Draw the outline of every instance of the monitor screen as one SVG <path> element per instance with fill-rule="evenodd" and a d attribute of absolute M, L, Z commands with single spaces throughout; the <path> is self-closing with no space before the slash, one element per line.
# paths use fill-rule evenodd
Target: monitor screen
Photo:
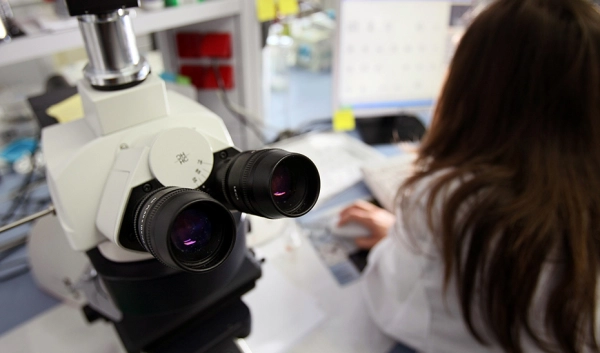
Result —
<path fill-rule="evenodd" d="M 333 109 L 351 108 L 356 117 L 382 116 L 412 109 L 431 108 L 434 104 L 443 82 L 448 64 L 456 43 L 456 36 L 465 30 L 461 20 L 469 8 L 469 1 L 443 0 L 340 0 L 339 18 L 335 49 Z"/>

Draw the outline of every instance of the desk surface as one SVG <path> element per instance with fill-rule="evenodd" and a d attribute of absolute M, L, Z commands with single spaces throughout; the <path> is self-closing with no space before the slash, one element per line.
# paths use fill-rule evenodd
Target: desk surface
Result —
<path fill-rule="evenodd" d="M 256 248 L 258 255 L 266 259 L 263 277 L 257 283 L 257 287 L 243 298 L 253 313 L 253 333 L 248 339 L 249 346 L 256 353 L 295 352 L 350 352 L 386 352 L 394 342 L 382 335 L 370 321 L 363 303 L 358 281 L 343 287 L 339 286 L 315 252 L 302 230 L 291 220 L 269 221 L 264 222 L 292 222 L 286 226 L 290 232 Z M 87 352 L 120 353 L 125 352 L 111 325 L 101 322 L 88 325 L 78 308 L 60 304 L 0 337 L 0 352 L 43 353 Z M 285 330 L 285 325 L 298 328 L 298 330 Z M 265 303 L 271 306 L 272 310 L 265 310 Z M 290 246 L 292 237 L 296 246 Z M 288 309 L 277 310 L 282 305 Z M 281 330 L 273 333 L 274 327 Z"/>
<path fill-rule="evenodd" d="M 387 352 L 393 343 L 390 339 L 381 334 L 373 323 L 369 319 L 366 308 L 362 299 L 360 283 L 356 281 L 344 286 L 340 286 L 323 262 L 318 256 L 315 250 L 303 233 L 299 230 L 299 245 L 290 249 L 290 238 L 285 236 L 277 238 L 273 241 L 259 247 L 259 254 L 263 254 L 276 270 L 280 271 L 295 286 L 315 299 L 319 307 L 323 311 L 325 316 L 322 322 L 304 337 L 293 344 L 292 352 Z"/>

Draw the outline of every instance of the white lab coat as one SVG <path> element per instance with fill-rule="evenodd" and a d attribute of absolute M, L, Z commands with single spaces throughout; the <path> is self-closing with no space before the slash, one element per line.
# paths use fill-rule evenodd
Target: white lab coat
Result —
<path fill-rule="evenodd" d="M 399 215 L 397 223 L 388 236 L 381 241 L 372 249 L 361 282 L 362 290 L 371 317 L 382 331 L 396 340 L 421 352 L 433 353 L 502 352 L 498 345 L 492 342 L 487 346 L 481 345 L 470 333 L 463 319 L 457 294 L 455 284 L 451 282 L 445 296 L 443 292 L 443 262 L 432 233 L 426 225 L 425 203 L 427 198 L 427 180 L 411 194 L 416 198 L 408 221 L 410 225 L 403 224 L 406 218 Z M 523 333 L 523 347 L 525 352 L 543 352 Z M 534 312 L 543 313 L 543 288 L 537 288 Z M 536 318 L 532 318 L 534 329 L 544 335 L 543 320 Z M 474 308 L 476 316 L 474 322 L 476 327 L 484 328 L 478 311 Z M 548 275 L 552 270 L 548 267 L 540 283 L 545 283 Z"/>

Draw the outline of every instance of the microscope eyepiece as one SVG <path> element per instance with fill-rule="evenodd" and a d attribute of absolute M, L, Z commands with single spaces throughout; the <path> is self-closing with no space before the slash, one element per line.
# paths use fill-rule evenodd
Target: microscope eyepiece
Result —
<path fill-rule="evenodd" d="M 226 167 L 225 177 L 221 182 L 225 198 L 233 207 L 239 211 L 268 218 L 299 217 L 310 211 L 317 201 L 320 190 L 320 178 L 317 168 L 311 160 L 303 155 L 289 152 L 279 149 L 266 149 L 262 150 L 243 152 L 233 157 Z"/>
<path fill-rule="evenodd" d="M 232 215 L 224 206 L 205 193 L 197 190 L 173 187 L 165 187 L 150 193 L 139 203 L 134 219 L 136 236 L 142 247 L 160 261 L 169 266 L 193 272 L 203 272 L 208 271 L 218 266 L 227 258 L 235 243 L 236 235 L 236 224 Z"/>
<path fill-rule="evenodd" d="M 218 267 L 226 261 L 240 236 L 237 222 L 231 212 L 239 212 L 273 219 L 286 217 L 290 218 L 299 217 L 309 212 L 317 202 L 320 190 L 320 178 L 317 168 L 311 160 L 303 155 L 279 149 L 267 149 L 242 152 L 233 149 L 227 153 L 217 150 L 214 164 L 210 175 L 200 190 L 174 186 L 165 186 L 156 179 L 132 188 L 118 235 L 118 243 L 126 249 L 148 252 L 165 265 L 189 272 L 206 272 Z"/>

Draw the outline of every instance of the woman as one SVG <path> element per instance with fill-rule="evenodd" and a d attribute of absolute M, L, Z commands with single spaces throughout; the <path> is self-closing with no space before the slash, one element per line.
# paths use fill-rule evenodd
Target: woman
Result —
<path fill-rule="evenodd" d="M 375 322 L 387 333 L 406 345 L 423 352 L 598 352 L 597 319 L 600 258 L 600 14 L 588 0 L 498 0 L 480 14 L 469 27 L 457 49 L 435 111 L 432 125 L 420 149 L 416 172 L 400 190 L 397 221 L 392 228 L 393 216 L 368 204 L 357 204 L 342 212 L 341 223 L 362 222 L 373 230 L 372 236 L 357 243 L 367 248 L 382 239 L 372 250 L 363 280 L 367 303 Z"/>

